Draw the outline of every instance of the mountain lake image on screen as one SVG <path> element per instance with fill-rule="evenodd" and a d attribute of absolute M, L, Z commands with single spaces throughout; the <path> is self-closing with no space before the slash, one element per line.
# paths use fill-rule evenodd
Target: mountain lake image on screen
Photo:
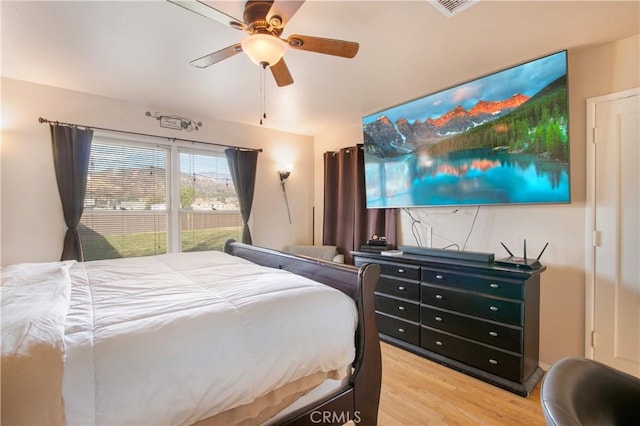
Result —
<path fill-rule="evenodd" d="M 567 72 L 567 52 L 562 51 L 369 115 L 362 119 L 364 137 L 366 198 L 368 208 L 435 206 L 570 203 L 568 115 Z"/>

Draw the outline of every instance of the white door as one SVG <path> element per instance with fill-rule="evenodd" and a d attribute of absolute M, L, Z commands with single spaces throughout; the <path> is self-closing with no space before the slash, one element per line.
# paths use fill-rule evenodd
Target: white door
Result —
<path fill-rule="evenodd" d="M 593 225 L 593 246 L 590 259 L 592 284 L 593 298 L 591 353 L 594 359 L 618 369 L 640 377 L 640 168 L 640 97 L 636 91 L 634 96 L 615 97 L 603 97 L 590 104 L 593 113 L 594 129 L 590 146 L 593 168 L 588 167 L 591 197 L 590 220 Z"/>

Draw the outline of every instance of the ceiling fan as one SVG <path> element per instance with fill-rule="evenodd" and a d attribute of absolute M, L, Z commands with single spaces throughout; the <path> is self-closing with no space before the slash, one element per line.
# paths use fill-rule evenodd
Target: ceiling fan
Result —
<path fill-rule="evenodd" d="M 198 14 L 250 34 L 240 42 L 194 60 L 189 64 L 201 68 L 205 68 L 244 51 L 253 62 L 265 68 L 269 67 L 278 87 L 286 86 L 293 83 L 293 79 L 283 57 L 288 47 L 296 49 L 348 58 L 354 58 L 358 51 L 359 44 L 354 42 L 302 35 L 292 35 L 286 38 L 280 38 L 286 24 L 305 1 L 279 0 L 248 0 L 245 4 L 242 21 L 232 17 L 198 0 L 166 0 L 172 3 Z"/>

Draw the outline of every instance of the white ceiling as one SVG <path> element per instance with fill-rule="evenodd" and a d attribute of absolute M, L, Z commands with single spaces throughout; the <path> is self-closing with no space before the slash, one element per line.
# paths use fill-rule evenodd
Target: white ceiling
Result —
<path fill-rule="evenodd" d="M 308 0 L 285 27 L 284 36 L 295 33 L 360 42 L 360 51 L 354 60 L 289 49 L 285 57 L 295 83 L 279 89 L 267 72 L 265 127 L 301 134 L 315 135 L 359 122 L 362 116 L 549 53 L 620 39 L 640 33 L 640 1 L 506 1 L 484 0 L 448 19 L 425 0 L 409 1 L 360 1 Z M 244 33 L 197 15 L 165 1 L 83 1 L 43 2 L 2 0 L 1 19 L 2 76 L 134 102 L 164 114 L 211 117 L 258 126 L 260 110 L 260 69 L 242 53 L 205 69 L 192 68 L 189 61 L 240 41 Z M 243 1 L 209 2 L 241 20 Z"/>

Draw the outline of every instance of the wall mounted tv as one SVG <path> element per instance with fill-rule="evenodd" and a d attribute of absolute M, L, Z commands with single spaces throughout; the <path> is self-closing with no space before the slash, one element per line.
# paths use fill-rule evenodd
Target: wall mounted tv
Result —
<path fill-rule="evenodd" d="M 435 206 L 570 203 L 568 115 L 567 76 L 567 52 L 561 51 L 364 117 L 362 121 L 364 137 L 366 197 L 368 208 Z"/>

